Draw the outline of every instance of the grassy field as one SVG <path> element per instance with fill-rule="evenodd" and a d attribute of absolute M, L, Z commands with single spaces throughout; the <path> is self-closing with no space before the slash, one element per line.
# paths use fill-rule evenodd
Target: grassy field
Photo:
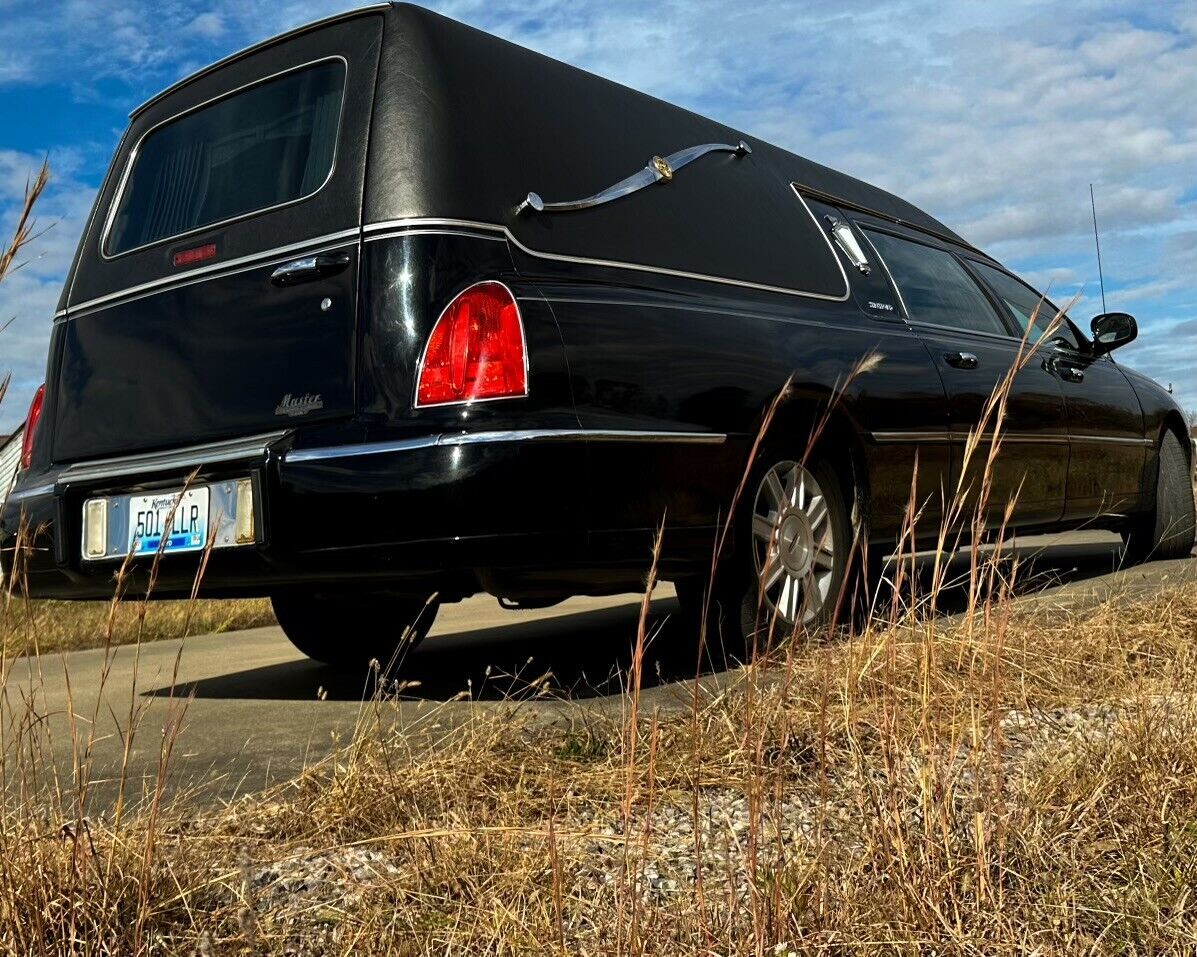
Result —
<path fill-rule="evenodd" d="M 462 723 L 427 714 L 422 736 L 381 731 L 395 698 L 377 698 L 351 746 L 284 787 L 211 813 L 153 801 L 114 815 L 84 813 L 71 786 L 48 809 L 29 800 L 38 772 L 34 734 L 6 721 L 5 777 L 14 794 L 0 813 L 0 938 L 12 953 L 599 954 L 1184 954 L 1197 948 L 1197 585 L 1176 585 L 1146 600 L 1119 599 L 1073 612 L 1060 604 L 993 603 L 954 624 L 908 616 L 853 637 L 794 643 L 736 675 L 731 687 L 714 694 L 695 689 L 692 709 L 664 714 L 642 708 L 633 673 L 622 716 L 604 719 L 580 710 L 572 720 L 548 727 L 526 708 L 480 709 Z"/>
<path fill-rule="evenodd" d="M 7 657 L 29 654 L 60 652 L 145 641 L 151 641 L 275 624 L 269 600 L 234 600 L 156 601 L 141 605 L 135 602 L 123 602 L 114 607 L 111 602 L 26 601 L 18 597 L 0 598 L 0 653 Z"/>

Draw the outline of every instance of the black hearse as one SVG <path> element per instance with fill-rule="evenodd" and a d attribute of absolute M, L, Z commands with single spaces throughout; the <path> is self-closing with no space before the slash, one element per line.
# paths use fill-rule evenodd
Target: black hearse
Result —
<path fill-rule="evenodd" d="M 851 565 L 854 528 L 883 550 L 897 535 L 914 480 L 928 531 L 982 405 L 1014 359 L 1041 295 L 928 214 L 890 194 L 709 120 L 408 5 L 380 5 L 314 24 L 257 46 L 186 79 L 137 110 L 95 204 L 54 320 L 46 384 L 29 413 L 23 471 L 2 516 L 3 546 L 11 548 L 23 522 L 33 537 L 23 575 L 32 596 L 105 598 L 129 552 L 136 568 L 160 554 L 156 597 L 187 595 L 203 560 L 206 595 L 271 595 L 285 631 L 304 652 L 328 662 L 384 654 L 435 593 L 415 631 L 426 629 L 437 604 L 484 591 L 517 606 L 640 588 L 657 526 L 664 522 L 661 572 L 690 596 L 710 566 L 715 531 L 745 470 L 750 475 L 719 581 L 730 630 L 751 626 L 761 583 L 768 606 L 789 623 L 825 617 Z M 1090 338 L 1068 323 L 1013 383 L 992 498 L 1018 497 L 1012 522 L 1020 529 L 1117 528 L 1138 556 L 1188 554 L 1194 535 L 1184 420 L 1169 394 L 1107 355 L 1136 334 L 1130 316 L 1098 317 Z M 885 358 L 847 390 L 811 456 L 803 458 L 812 423 L 854 362 L 874 350 Z M 793 382 L 754 461 L 748 459 L 765 411 L 791 376 Z M 356 645 L 344 623 L 367 613 L 393 625 Z"/>

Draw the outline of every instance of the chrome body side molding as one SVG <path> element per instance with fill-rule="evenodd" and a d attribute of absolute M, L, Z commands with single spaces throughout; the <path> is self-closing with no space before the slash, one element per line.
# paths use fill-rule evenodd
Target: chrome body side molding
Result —
<path fill-rule="evenodd" d="M 645 167 L 630 176 L 591 196 L 576 200 L 546 203 L 537 192 L 529 192 L 526 197 L 515 209 L 517 215 L 533 212 L 559 212 L 576 211 L 600 206 L 631 194 L 654 184 L 671 181 L 677 172 L 694 161 L 712 152 L 728 152 L 740 157 L 751 153 L 751 147 L 742 140 L 736 145 L 712 143 L 693 146 L 673 153 L 665 157 L 654 155 Z"/>
<path fill-rule="evenodd" d="M 630 430 L 589 430 L 580 429 L 549 429 L 503 430 L 433 435 L 379 442 L 293 450 L 285 454 L 284 461 L 289 464 L 402 452 L 435 447 L 456 447 L 480 444 L 583 440 L 601 442 L 658 442 L 700 444 L 723 444 L 728 436 L 723 433 L 683 432 Z"/>
<path fill-rule="evenodd" d="M 804 210 L 815 224 L 818 232 L 833 257 L 844 283 L 844 293 L 836 296 L 786 287 L 776 286 L 722 276 L 697 273 L 646 264 L 614 260 L 607 260 L 549 252 L 532 248 L 523 243 L 505 226 L 469 220 L 431 217 L 417 217 L 372 223 L 363 227 L 364 238 L 366 242 L 392 238 L 408 234 L 435 232 L 456 233 L 474 231 L 499 235 L 526 255 L 543 260 L 639 272 L 714 283 L 741 288 L 826 301 L 843 302 L 849 300 L 850 290 L 847 275 L 839 256 L 835 252 L 825 229 L 820 225 L 801 194 L 795 193 Z"/>
<path fill-rule="evenodd" d="M 1121 436 L 1048 434 L 1008 432 L 1000 436 L 1001 443 L 1018 444 L 1066 444 L 1070 442 L 1113 444 L 1140 447 L 1155 447 L 1152 439 Z M 953 442 L 963 443 L 968 440 L 968 433 L 951 431 L 933 432 L 880 431 L 871 433 L 872 440 L 879 444 L 908 444 L 912 443 L 929 444 Z M 981 443 L 991 443 L 994 439 L 990 433 L 980 436 Z"/>

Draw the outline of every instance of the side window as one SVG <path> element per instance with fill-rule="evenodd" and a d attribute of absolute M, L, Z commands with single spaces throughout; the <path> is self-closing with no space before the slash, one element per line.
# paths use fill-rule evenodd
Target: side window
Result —
<path fill-rule="evenodd" d="M 999 300 L 1004 304 L 1024 332 L 1033 319 L 1037 332 L 1031 335 L 1032 341 L 1045 333 L 1058 313 L 1058 308 L 1020 280 L 1001 270 L 987 264 L 970 260 L 970 264 L 974 267 Z M 1074 332 L 1065 322 L 1053 333 L 1053 338 L 1062 340 L 1074 349 L 1079 348 Z"/>
<path fill-rule="evenodd" d="M 867 236 L 888 268 L 911 320 L 941 326 L 1005 335 L 1010 333 L 976 282 L 951 253 L 884 233 L 868 230 Z"/>

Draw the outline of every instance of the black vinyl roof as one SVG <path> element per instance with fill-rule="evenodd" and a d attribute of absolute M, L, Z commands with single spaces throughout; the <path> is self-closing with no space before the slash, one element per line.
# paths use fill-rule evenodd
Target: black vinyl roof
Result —
<path fill-rule="evenodd" d="M 860 210 L 966 245 L 952 230 L 916 206 L 884 190 L 699 115 L 410 4 L 378 4 L 309 25 L 249 48 L 184 80 L 135 111 L 135 117 L 155 102 L 232 62 L 251 56 L 266 69 L 275 46 L 335 22 L 383 13 L 385 19 L 370 140 L 362 222 L 367 224 L 430 217 L 505 226 L 517 243 L 546 256 L 645 264 L 668 271 L 708 275 L 830 298 L 843 298 L 846 282 L 823 229 L 792 191 Z M 668 183 L 581 213 L 516 215 L 516 207 L 531 190 L 550 202 L 593 195 L 645 166 L 651 158 L 705 143 L 737 144 L 742 139 L 752 147 L 750 156 L 715 153 L 693 163 Z"/>
<path fill-rule="evenodd" d="M 441 217 L 503 224 L 520 244 L 550 255 L 650 263 L 665 269 L 706 274 L 840 298 L 846 283 L 834 256 L 828 256 L 825 230 L 795 197 L 791 186 L 968 245 L 943 223 L 893 194 L 767 143 L 741 131 L 482 32 L 414 5 L 396 4 L 388 15 L 380 66 L 364 215 L 366 223 L 418 217 Z M 752 147 L 751 155 L 711 154 L 678 173 L 671 182 L 583 212 L 515 215 L 516 206 L 532 190 L 547 202 L 576 199 L 596 193 L 643 167 L 651 158 L 707 142 L 737 144 L 742 139 Z"/>

